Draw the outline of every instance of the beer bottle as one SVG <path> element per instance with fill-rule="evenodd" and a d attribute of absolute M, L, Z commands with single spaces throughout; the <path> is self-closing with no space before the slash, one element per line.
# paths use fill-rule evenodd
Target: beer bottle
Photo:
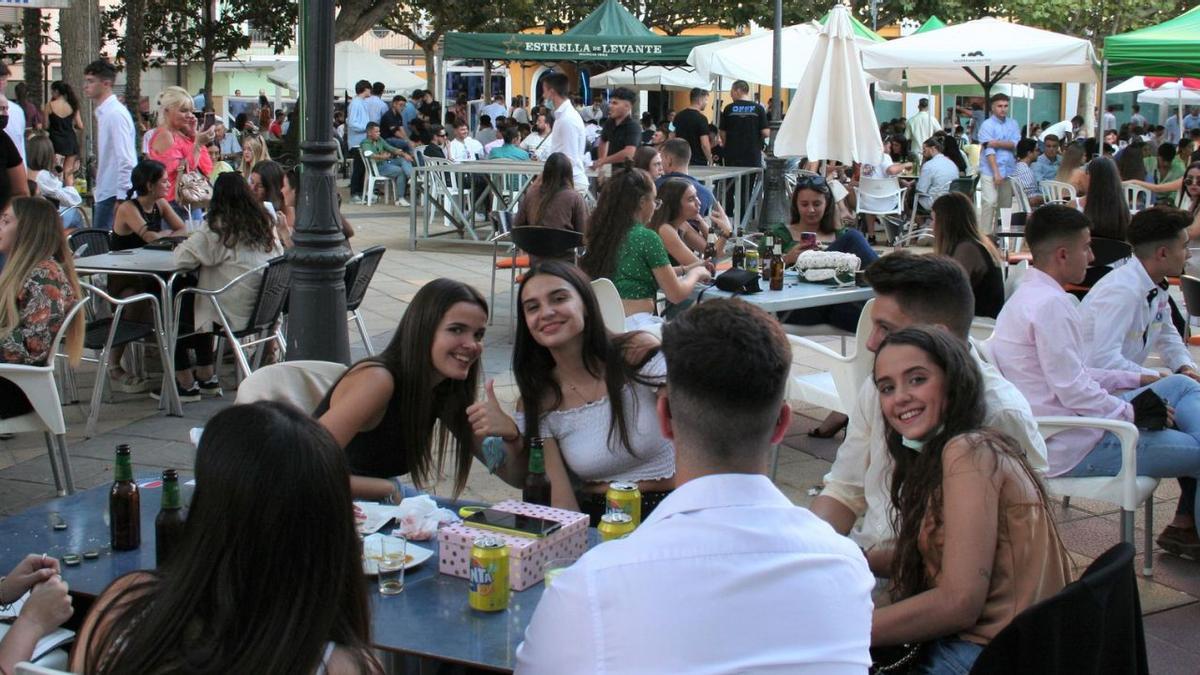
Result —
<path fill-rule="evenodd" d="M 163 567 L 178 548 L 178 544 L 182 538 L 185 523 L 177 471 L 173 469 L 166 469 L 162 476 L 162 497 L 160 511 L 155 520 L 156 552 L 156 561 L 159 568 Z"/>
<path fill-rule="evenodd" d="M 717 254 L 716 245 L 717 237 L 715 231 L 710 231 L 707 237 L 707 243 L 703 255 L 705 260 L 714 264 L 715 265 L 717 261 Z"/>
<path fill-rule="evenodd" d="M 137 485 L 134 481 L 131 462 L 130 446 L 126 444 L 119 444 L 116 449 L 114 469 L 114 482 L 111 488 L 109 498 L 109 507 L 111 546 L 113 550 L 120 551 L 137 549 L 140 545 L 140 499 Z"/>
<path fill-rule="evenodd" d="M 746 261 L 746 249 L 742 237 L 742 230 L 738 229 L 735 233 L 735 241 L 732 253 L 732 267 L 738 269 L 745 269 Z"/>
<path fill-rule="evenodd" d="M 764 236 L 764 246 L 762 250 L 760 264 L 762 275 L 762 280 L 770 282 L 771 277 L 772 259 L 774 244 L 774 238 L 770 233 Z"/>
<path fill-rule="evenodd" d="M 775 291 L 783 290 L 784 268 L 784 258 L 780 244 L 775 244 L 772 254 L 770 269 L 770 290 Z"/>
<path fill-rule="evenodd" d="M 530 442 L 528 470 L 524 482 L 522 494 L 522 502 L 549 506 L 551 502 L 551 485 L 545 473 L 544 458 L 544 443 L 542 438 L 532 438 Z"/>

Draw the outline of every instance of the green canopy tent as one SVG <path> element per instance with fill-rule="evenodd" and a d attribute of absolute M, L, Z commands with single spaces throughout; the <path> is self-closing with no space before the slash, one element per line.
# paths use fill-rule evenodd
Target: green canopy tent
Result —
<path fill-rule="evenodd" d="M 577 25 L 564 33 L 552 35 L 525 33 L 494 34 L 480 33 L 449 33 L 444 37 L 444 58 L 479 59 L 525 62 L 552 62 L 563 61 L 619 63 L 685 63 L 692 48 L 717 40 L 719 36 L 666 36 L 651 31 L 616 0 L 605 1 Z"/>
<path fill-rule="evenodd" d="M 939 29 L 947 25 L 935 15 L 931 15 L 914 33 L 923 33 Z"/>
<path fill-rule="evenodd" d="M 1105 99 L 1109 76 L 1126 77 L 1137 75 L 1168 76 L 1173 77 L 1194 76 L 1200 72 L 1200 5 L 1181 15 L 1159 24 L 1122 34 L 1105 37 L 1104 42 L 1100 99 L 1100 111 L 1106 108 Z M 1099 134 L 1100 119 L 1097 124 Z"/>

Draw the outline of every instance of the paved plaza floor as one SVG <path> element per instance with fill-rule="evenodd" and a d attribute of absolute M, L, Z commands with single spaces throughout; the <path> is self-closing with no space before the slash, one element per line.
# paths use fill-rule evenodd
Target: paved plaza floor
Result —
<path fill-rule="evenodd" d="M 235 372 L 228 362 L 221 371 L 225 398 L 184 404 L 184 418 L 166 417 L 156 409 L 156 402 L 144 395 L 115 394 L 113 401 L 104 405 L 95 437 L 82 437 L 95 366 L 83 364 L 78 384 L 84 403 L 67 405 L 68 440 L 77 487 L 84 489 L 111 482 L 112 451 L 119 442 L 131 444 L 135 471 L 154 472 L 173 467 L 189 475 L 195 453 L 187 433 L 234 400 Z M 409 210 L 389 205 L 355 206 L 346 201 L 346 213 L 358 231 L 353 243 L 357 251 L 378 243 L 388 247 L 361 309 L 377 350 L 384 348 L 415 291 L 430 280 L 444 276 L 470 283 L 487 295 L 491 277 L 491 247 L 459 244 L 449 240 L 422 244 L 417 252 L 409 252 Z M 1154 579 L 1139 578 L 1151 672 L 1157 675 L 1197 673 L 1200 660 L 1200 564 L 1154 550 Z M 54 497 L 52 478 L 41 434 L 23 434 L 0 442 L 0 518 Z M 802 409 L 780 451 L 776 483 L 796 504 L 808 505 L 828 469 L 841 439 L 815 440 L 804 434 L 824 416 L 821 410 Z M 1063 538 L 1080 569 L 1118 540 L 1119 511 L 1111 505 L 1076 499 L 1065 510 L 1059 502 L 1055 506 Z M 494 320 L 487 333 L 483 365 L 489 376 L 498 377 L 500 398 L 510 400 L 515 396 L 507 374 L 511 360 L 510 299 L 507 271 L 498 273 Z M 478 465 L 473 469 L 463 498 L 493 501 L 520 495 Z M 1171 519 L 1179 489 L 1176 481 L 1164 481 L 1156 493 L 1154 526 L 1158 531 Z M 365 355 L 353 331 L 350 342 L 355 359 Z M 449 482 L 443 480 L 434 492 L 450 494 Z M 1141 512 L 1136 517 L 1140 550 L 1143 519 Z"/>

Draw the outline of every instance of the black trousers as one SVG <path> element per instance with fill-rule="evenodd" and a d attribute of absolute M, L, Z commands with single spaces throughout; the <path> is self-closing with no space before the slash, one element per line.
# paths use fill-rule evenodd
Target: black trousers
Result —
<path fill-rule="evenodd" d="M 352 166 L 350 184 L 350 195 L 354 197 L 362 195 L 365 172 L 365 166 L 359 148 L 351 148 Z"/>

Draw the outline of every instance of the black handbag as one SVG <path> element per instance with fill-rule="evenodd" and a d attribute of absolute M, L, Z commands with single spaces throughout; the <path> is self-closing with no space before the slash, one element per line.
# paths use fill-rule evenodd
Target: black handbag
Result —
<path fill-rule="evenodd" d="M 726 271 L 715 278 L 715 286 L 720 290 L 736 294 L 749 294 L 756 293 L 762 290 L 759 284 L 759 274 L 742 269 L 735 268 Z"/>

